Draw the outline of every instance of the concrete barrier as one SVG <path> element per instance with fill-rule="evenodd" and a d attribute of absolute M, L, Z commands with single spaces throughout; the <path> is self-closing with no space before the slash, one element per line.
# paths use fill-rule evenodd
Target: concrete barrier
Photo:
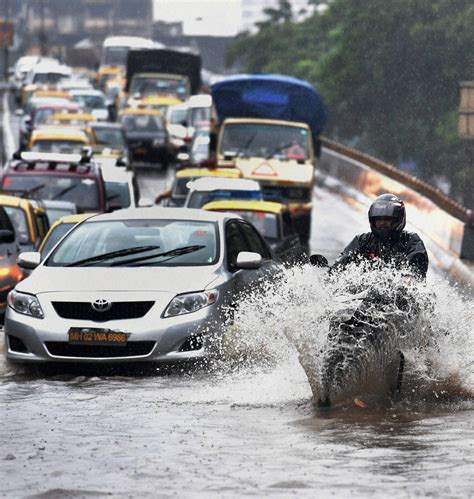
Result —
<path fill-rule="evenodd" d="M 394 193 L 404 200 L 410 222 L 427 238 L 436 246 L 430 245 L 439 265 L 454 279 L 474 288 L 474 228 L 472 212 L 428 184 L 368 155 L 323 138 L 323 153 L 318 163 L 318 171 L 330 177 L 333 184 L 341 182 L 337 189 L 344 189 L 344 194 L 351 196 L 368 205 L 378 195 L 388 192 Z"/>

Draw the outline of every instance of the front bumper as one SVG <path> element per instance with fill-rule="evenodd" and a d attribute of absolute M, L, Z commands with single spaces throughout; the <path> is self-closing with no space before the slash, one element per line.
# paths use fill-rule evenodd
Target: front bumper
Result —
<path fill-rule="evenodd" d="M 193 313 L 167 318 L 162 318 L 152 310 L 142 318 L 101 322 L 67 319 L 45 313 L 45 319 L 38 319 L 20 314 L 8 307 L 5 319 L 5 328 L 6 356 L 9 361 L 21 363 L 42 363 L 46 362 L 75 363 L 116 363 L 150 361 L 164 362 L 199 359 L 207 357 L 216 349 L 223 331 L 222 322 L 218 317 L 218 303 Z M 125 346 L 89 345 L 85 346 L 70 344 L 68 340 L 68 332 L 71 327 L 80 328 L 98 328 L 131 333 Z"/>

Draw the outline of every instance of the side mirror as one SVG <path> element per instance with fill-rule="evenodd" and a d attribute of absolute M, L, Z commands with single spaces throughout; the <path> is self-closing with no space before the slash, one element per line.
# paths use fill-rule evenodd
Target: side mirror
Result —
<path fill-rule="evenodd" d="M 329 266 L 328 261 L 323 255 L 318 254 L 314 254 L 310 256 L 310 264 L 314 266 L 321 267 L 327 267 Z"/>
<path fill-rule="evenodd" d="M 260 254 L 253 252 L 249 252 L 243 251 L 238 254 L 236 262 L 236 267 L 243 269 L 257 269 L 261 267 L 262 263 L 262 258 Z"/>
<path fill-rule="evenodd" d="M 181 152 L 177 154 L 176 159 L 179 161 L 184 162 L 189 160 L 190 158 L 188 153 L 184 152 Z"/>
<path fill-rule="evenodd" d="M 15 242 L 15 235 L 13 231 L 4 229 L 5 230 L 0 230 L 0 243 L 11 243 Z"/>
<path fill-rule="evenodd" d="M 18 256 L 17 261 L 18 264 L 21 268 L 33 270 L 40 264 L 41 260 L 41 254 L 38 252 L 23 252 Z"/>

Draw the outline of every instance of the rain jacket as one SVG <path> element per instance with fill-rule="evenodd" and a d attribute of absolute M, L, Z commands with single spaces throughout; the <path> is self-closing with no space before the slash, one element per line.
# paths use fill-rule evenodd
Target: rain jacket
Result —
<path fill-rule="evenodd" d="M 362 258 L 367 260 L 380 259 L 386 263 L 393 262 L 398 269 L 404 266 L 411 268 L 415 275 L 425 279 L 428 266 L 428 255 L 423 242 L 417 234 L 406 231 L 402 231 L 400 235 L 387 241 L 383 241 L 375 236 L 372 232 L 360 234 L 356 236 L 343 251 L 334 264 L 332 270 L 341 270 L 350 263 L 358 261 Z"/>

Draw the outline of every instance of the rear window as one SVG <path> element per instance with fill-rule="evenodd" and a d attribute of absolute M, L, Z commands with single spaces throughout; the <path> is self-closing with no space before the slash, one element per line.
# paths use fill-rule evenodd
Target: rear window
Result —
<path fill-rule="evenodd" d="M 12 222 L 5 209 L 3 206 L 0 206 L 0 230 L 7 230 L 14 231 L 14 228 Z"/>
<path fill-rule="evenodd" d="M 107 203 L 120 205 L 123 208 L 130 207 L 131 203 L 129 185 L 124 182 L 110 182 L 106 181 L 105 183 L 106 197 Z"/>
<path fill-rule="evenodd" d="M 28 228 L 28 225 L 26 213 L 19 207 L 15 207 L 5 206 L 5 210 L 13 225 L 17 236 L 18 242 L 21 244 L 26 244 L 32 242 L 31 239 Z"/>
<path fill-rule="evenodd" d="M 86 143 L 81 141 L 65 140 L 36 140 L 31 147 L 31 151 L 36 152 L 61 153 L 76 154 L 80 154 Z"/>
<path fill-rule="evenodd" d="M 56 200 L 69 201 L 76 204 L 79 212 L 84 211 L 102 211 L 100 208 L 99 187 L 96 179 L 92 177 L 43 175 L 10 175 L 4 178 L 3 185 L 3 189 L 17 193 L 26 193 L 48 200 Z"/>

